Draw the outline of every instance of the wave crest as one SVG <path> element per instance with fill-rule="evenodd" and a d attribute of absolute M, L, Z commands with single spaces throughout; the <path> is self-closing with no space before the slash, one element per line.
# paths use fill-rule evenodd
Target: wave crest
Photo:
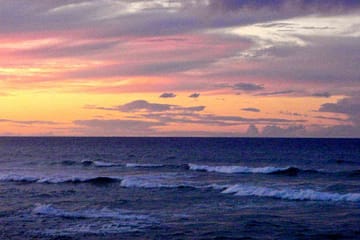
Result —
<path fill-rule="evenodd" d="M 150 175 L 138 175 L 123 177 L 125 178 L 121 181 L 121 185 L 122 187 L 131 188 L 135 188 L 133 187 L 140 188 L 195 188 L 195 185 L 193 185 L 189 182 L 181 178 L 177 178 L 177 175 L 167 173 L 169 174 L 154 175 L 148 174 Z"/>
<path fill-rule="evenodd" d="M 117 209 L 110 209 L 105 207 L 100 209 L 91 209 L 75 211 L 69 211 L 62 209 L 53 207 L 51 204 L 36 204 L 35 208 L 33 209 L 33 213 L 41 215 L 69 218 L 102 218 L 123 219 L 125 220 L 130 218 L 135 219 L 147 219 L 148 217 L 144 215 L 130 215 L 125 211 Z"/>
<path fill-rule="evenodd" d="M 28 176 L 22 176 L 15 174 L 10 174 L 8 175 L 2 176 L 0 177 L 0 181 L 12 182 L 35 183 L 55 184 L 66 183 L 74 183 L 72 184 L 81 183 L 104 184 L 112 183 L 113 182 L 120 181 L 121 179 L 122 178 L 111 176 L 52 176 L 48 177 Z"/>
<path fill-rule="evenodd" d="M 94 160 L 82 160 L 81 163 L 85 166 L 92 166 L 92 165 L 96 167 L 111 167 L 120 166 L 122 165 L 118 163 L 108 162 L 98 160 L 92 161 Z"/>
<path fill-rule="evenodd" d="M 162 164 L 148 164 L 132 163 L 126 163 L 126 165 L 125 166 L 129 168 L 159 168 L 165 166 Z"/>
<path fill-rule="evenodd" d="M 213 166 L 203 165 L 191 164 L 192 163 L 188 164 L 190 170 L 199 171 L 213 172 L 224 173 L 266 173 L 264 174 L 274 173 L 287 170 L 291 168 L 289 167 L 274 167 L 270 166 L 264 167 L 256 167 L 236 166 Z"/>
<path fill-rule="evenodd" d="M 236 184 L 225 188 L 222 192 L 228 194 L 233 194 L 237 196 L 246 196 L 269 197 L 282 199 L 289 200 L 301 200 L 324 201 L 350 201 L 355 202 L 360 201 L 360 193 L 349 193 L 345 194 L 326 192 L 321 192 L 310 189 L 278 189 L 265 187 L 244 185 L 240 184 Z"/>
<path fill-rule="evenodd" d="M 74 219 L 68 224 L 62 224 L 60 228 L 44 229 L 43 234 L 60 236 L 65 235 L 71 235 L 81 233 L 103 234 L 112 233 L 116 233 L 137 231 L 141 231 L 155 224 L 159 224 L 158 220 L 154 217 L 149 215 L 144 215 L 130 212 L 126 210 L 114 209 L 110 209 L 106 207 L 99 209 L 86 209 L 71 211 L 55 207 L 50 204 L 37 204 L 32 211 L 33 214 L 43 217 L 51 217 L 49 218 L 57 217 Z M 74 221 L 78 219 L 93 219 L 90 221 Z"/>

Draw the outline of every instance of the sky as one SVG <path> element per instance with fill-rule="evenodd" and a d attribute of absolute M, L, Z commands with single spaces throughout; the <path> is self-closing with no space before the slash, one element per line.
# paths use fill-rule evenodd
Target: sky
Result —
<path fill-rule="evenodd" d="M 181 136 L 268 137 L 360 137 L 360 1 L 352 0 L 111 0 L 0 0 L 0 136 Z"/>

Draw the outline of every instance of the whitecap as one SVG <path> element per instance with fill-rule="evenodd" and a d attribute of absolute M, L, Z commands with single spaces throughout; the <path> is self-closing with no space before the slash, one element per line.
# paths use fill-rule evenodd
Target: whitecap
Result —
<path fill-rule="evenodd" d="M 148 215 L 133 213 L 127 210 L 115 209 L 111 209 L 106 207 L 99 209 L 84 209 L 71 211 L 55 207 L 50 204 L 37 204 L 32 211 L 33 214 L 43 217 L 54 217 L 69 218 L 73 219 L 71 224 L 64 223 L 58 226 L 58 228 L 48 229 L 42 229 L 42 233 L 48 235 L 69 235 L 81 233 L 103 234 L 108 233 L 118 233 L 125 232 L 140 231 L 158 222 L 155 217 Z M 82 219 L 88 219 L 87 221 L 83 221 Z"/>
<path fill-rule="evenodd" d="M 135 219 L 140 219 L 144 220 L 149 218 L 149 216 L 143 215 L 130 214 L 126 211 L 118 209 L 110 209 L 106 207 L 99 209 L 89 209 L 74 211 L 69 211 L 62 209 L 54 207 L 50 204 L 36 204 L 35 208 L 33 209 L 33 213 L 40 215 L 52 216 L 54 217 L 77 218 L 107 218 L 124 220 Z"/>
<path fill-rule="evenodd" d="M 121 186 L 129 188 L 131 187 L 144 188 L 173 188 L 192 187 L 196 187 L 193 183 L 188 181 L 181 176 L 177 175 L 178 174 L 167 173 L 164 173 L 160 174 L 154 174 L 138 175 L 128 176 L 124 177 L 122 181 L 121 182 Z"/>
<path fill-rule="evenodd" d="M 151 167 L 156 168 L 162 167 L 165 165 L 161 164 L 148 164 L 132 163 L 128 163 L 127 162 L 126 167 L 133 168 L 153 168 Z"/>
<path fill-rule="evenodd" d="M 190 170 L 199 171 L 215 172 L 222 173 L 266 173 L 264 174 L 272 173 L 289 169 L 289 167 L 275 167 L 271 166 L 263 167 L 256 167 L 236 166 L 216 166 L 200 165 L 189 163 L 188 165 Z"/>
<path fill-rule="evenodd" d="M 37 176 L 35 175 L 31 176 L 24 174 L 26 175 L 12 174 L 7 174 L 0 176 L 0 181 L 9 182 L 13 182 L 36 183 L 54 184 L 67 183 L 87 183 L 101 184 L 113 182 L 118 181 L 120 181 L 122 178 L 115 176 L 65 176 L 61 175 L 45 176 Z"/>
<path fill-rule="evenodd" d="M 316 191 L 311 189 L 295 189 L 285 188 L 281 189 L 257 186 L 238 184 L 234 184 L 225 188 L 221 193 L 229 194 L 233 194 L 237 196 L 250 196 L 265 197 L 269 197 L 288 200 L 301 200 L 324 201 L 360 201 L 360 193 L 349 193 L 343 194 L 337 193 Z"/>
<path fill-rule="evenodd" d="M 108 167 L 121 166 L 121 164 L 117 163 L 101 161 L 97 160 L 94 161 L 90 160 L 83 160 L 80 162 L 84 165 L 94 165 L 96 167 Z"/>
<path fill-rule="evenodd" d="M 37 182 L 39 179 L 39 177 L 33 176 L 26 176 L 15 174 L 5 174 L 0 176 L 0 181 L 9 182 L 30 182 L 28 183 Z"/>

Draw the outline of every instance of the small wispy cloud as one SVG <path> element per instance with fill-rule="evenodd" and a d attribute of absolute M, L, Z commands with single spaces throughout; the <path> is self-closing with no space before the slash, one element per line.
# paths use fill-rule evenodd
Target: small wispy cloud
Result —
<path fill-rule="evenodd" d="M 264 86 L 262 85 L 250 83 L 238 83 L 236 84 L 235 84 L 231 87 L 235 90 L 239 90 L 249 92 L 263 90 L 264 88 Z"/>
<path fill-rule="evenodd" d="M 175 98 L 176 96 L 177 95 L 173 93 L 169 93 L 165 92 L 166 93 L 163 93 L 158 97 L 163 98 Z"/>
<path fill-rule="evenodd" d="M 198 98 L 200 95 L 200 93 L 193 93 L 188 96 L 190 98 Z"/>
<path fill-rule="evenodd" d="M 256 108 L 249 107 L 247 108 L 243 108 L 240 110 L 251 112 L 260 112 L 260 109 Z"/>

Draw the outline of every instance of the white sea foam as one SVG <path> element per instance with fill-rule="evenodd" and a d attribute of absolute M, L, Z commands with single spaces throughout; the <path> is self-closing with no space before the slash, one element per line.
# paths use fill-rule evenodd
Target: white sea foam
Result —
<path fill-rule="evenodd" d="M 40 179 L 38 177 L 32 176 L 26 176 L 15 174 L 3 174 L 5 175 L 0 175 L 0 181 L 9 182 L 9 181 L 18 182 L 36 182 Z"/>
<path fill-rule="evenodd" d="M 101 161 L 97 160 L 94 161 L 90 160 L 84 160 L 80 162 L 85 165 L 93 165 L 97 167 L 108 167 L 121 166 L 121 164 L 117 163 Z"/>
<path fill-rule="evenodd" d="M 324 201 L 360 201 L 360 193 L 349 193 L 345 194 L 326 192 L 321 192 L 310 189 L 287 189 L 289 188 L 279 189 L 266 187 L 247 185 L 240 184 L 236 184 L 225 188 L 221 193 L 233 194 L 237 196 L 248 196 L 269 197 L 282 199 L 289 200 L 301 200 Z"/>
<path fill-rule="evenodd" d="M 69 211 L 62 209 L 53 207 L 51 204 L 37 204 L 35 208 L 33 209 L 33 213 L 37 214 L 57 217 L 74 218 L 107 218 L 124 220 L 133 219 L 147 219 L 150 217 L 145 215 L 141 215 L 129 214 L 129 212 L 118 209 L 110 209 L 105 207 L 100 209 L 89 209 L 74 211 Z"/>
<path fill-rule="evenodd" d="M 165 165 L 161 164 L 148 164 L 132 163 L 128 163 L 127 162 L 126 167 L 133 168 L 150 168 L 155 167 L 153 168 L 162 167 Z"/>
<path fill-rule="evenodd" d="M 62 224 L 62 228 L 56 229 L 45 229 L 42 233 L 53 235 L 65 235 L 81 233 L 92 233 L 96 234 L 107 233 L 115 233 L 124 232 L 139 231 L 158 222 L 154 217 L 147 215 L 139 214 L 135 214 L 125 210 L 104 208 L 98 209 L 87 209 L 74 211 L 70 211 L 54 207 L 49 204 L 37 204 L 32 213 L 38 215 L 45 217 L 56 217 L 80 219 L 93 219 L 86 222 L 82 222 L 78 224 L 72 223 L 70 225 Z"/>
<path fill-rule="evenodd" d="M 143 231 L 148 228 L 157 223 L 158 222 L 153 222 L 149 220 L 137 220 L 129 219 L 127 220 L 114 220 L 100 221 L 98 220 L 93 222 L 87 223 L 82 223 L 74 224 L 76 223 L 67 224 L 63 224 L 59 227 L 50 229 L 42 229 L 40 234 L 44 235 L 55 236 L 68 236 L 80 234 L 116 234 L 130 232 L 136 232 Z M 39 234 L 37 231 L 36 234 Z"/>
<path fill-rule="evenodd" d="M 283 168 L 277 167 L 268 166 L 266 167 L 256 167 L 236 166 L 215 166 L 201 165 L 193 164 L 189 163 L 188 165 L 190 170 L 199 171 L 215 172 L 224 173 L 263 173 L 267 174 L 268 173 L 272 173 L 289 169 L 289 167 L 281 167 Z"/>
<path fill-rule="evenodd" d="M 131 188 L 129 187 L 146 188 L 168 188 L 191 187 L 196 187 L 190 183 L 192 182 L 187 181 L 184 179 L 180 177 L 175 174 L 169 173 L 163 173 L 161 174 L 152 174 L 140 175 L 128 176 L 124 177 L 122 181 L 121 182 L 121 186 Z"/>
<path fill-rule="evenodd" d="M 15 174 L 7 174 L 3 175 L 0 175 L 0 181 L 13 182 L 17 182 L 40 183 L 52 184 L 67 183 L 80 183 L 84 182 L 103 183 L 115 181 L 120 181 L 122 178 L 114 176 L 64 176 L 60 175 L 48 176 L 30 176 Z"/>

